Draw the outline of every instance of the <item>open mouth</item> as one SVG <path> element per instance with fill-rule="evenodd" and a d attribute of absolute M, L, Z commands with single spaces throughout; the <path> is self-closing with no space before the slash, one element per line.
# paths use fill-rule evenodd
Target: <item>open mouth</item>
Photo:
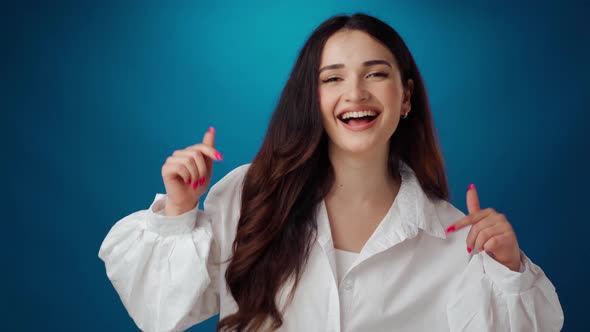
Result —
<path fill-rule="evenodd" d="M 374 121 L 379 115 L 379 113 L 372 111 L 362 111 L 360 112 L 347 112 L 342 114 L 338 116 L 338 119 L 348 126 L 353 126 L 353 127 L 366 125 Z"/>

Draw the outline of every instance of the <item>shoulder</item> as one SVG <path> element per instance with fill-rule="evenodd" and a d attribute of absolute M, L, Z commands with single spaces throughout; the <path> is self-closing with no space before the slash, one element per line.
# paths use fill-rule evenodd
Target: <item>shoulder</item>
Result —
<path fill-rule="evenodd" d="M 469 233 L 470 227 L 465 227 L 461 229 L 450 233 L 445 233 L 445 250 L 449 255 L 449 265 L 453 261 L 460 265 L 455 265 L 457 269 L 465 265 L 470 261 L 471 257 L 466 249 L 466 239 Z M 433 206 L 443 230 L 443 232 L 451 225 L 463 218 L 465 214 L 448 201 L 443 199 L 437 199 L 432 201 Z"/>
<path fill-rule="evenodd" d="M 216 184 L 212 186 L 206 196 L 204 203 L 205 209 L 210 208 L 219 203 L 225 205 L 238 203 L 241 192 L 244 179 L 250 164 L 245 164 L 235 168 L 227 174 L 220 180 Z"/>
<path fill-rule="evenodd" d="M 440 222 L 445 229 L 449 226 L 465 216 L 465 215 L 462 211 L 458 209 L 451 203 L 445 200 L 441 199 L 434 199 L 436 200 L 431 200 L 431 204 L 432 203 Z"/>
<path fill-rule="evenodd" d="M 223 194 L 227 190 L 235 189 L 237 187 L 241 187 L 245 176 L 249 168 L 250 164 L 245 164 L 235 168 L 224 176 L 224 177 L 211 187 L 208 196 L 212 194 L 217 195 Z"/>

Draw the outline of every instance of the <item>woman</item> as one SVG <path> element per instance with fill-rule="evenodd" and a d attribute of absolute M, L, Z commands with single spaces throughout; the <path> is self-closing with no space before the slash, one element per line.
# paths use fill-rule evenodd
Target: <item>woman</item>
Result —
<path fill-rule="evenodd" d="M 214 146 L 214 128 L 206 133 L 202 143 L 174 152 L 161 169 L 167 195 L 158 194 L 150 208 L 126 216 L 110 230 L 98 255 L 106 263 L 107 273 L 133 320 L 145 331 L 180 331 L 219 313 L 221 320 L 217 330 L 354 331 L 558 331 L 563 325 L 563 313 L 554 288 L 542 271 L 525 256 L 506 217 L 492 209 L 481 209 L 474 186 L 467 191 L 467 217 L 448 202 L 448 190 L 442 158 L 436 139 L 423 81 L 412 56 L 399 35 L 390 27 L 374 17 L 359 15 L 332 17 L 315 30 L 304 46 L 283 91 L 263 143 L 252 164 L 238 167 L 212 187 L 204 203 L 204 211 L 198 210 L 198 200 L 210 184 L 213 161 L 223 159 Z"/>

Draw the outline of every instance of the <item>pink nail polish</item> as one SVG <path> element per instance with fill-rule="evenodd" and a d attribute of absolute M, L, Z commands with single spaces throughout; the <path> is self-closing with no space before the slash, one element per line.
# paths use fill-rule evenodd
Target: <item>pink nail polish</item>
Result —
<path fill-rule="evenodd" d="M 215 152 L 215 156 L 216 160 L 220 160 L 219 161 L 223 160 L 223 159 L 222 155 L 218 152 Z"/>
<path fill-rule="evenodd" d="M 467 252 L 470 253 L 472 252 L 472 249 L 469 247 L 467 247 Z"/>
<path fill-rule="evenodd" d="M 191 179 L 189 178 L 186 182 L 187 185 L 190 185 L 191 183 Z"/>
<path fill-rule="evenodd" d="M 195 180 L 193 184 L 193 189 L 197 190 L 196 189 L 199 185 L 199 181 L 197 180 Z"/>
<path fill-rule="evenodd" d="M 446 232 L 447 234 L 451 232 L 455 231 L 455 227 L 456 226 L 452 225 L 446 229 Z"/>
<path fill-rule="evenodd" d="M 468 187 L 468 191 L 472 189 L 475 189 L 475 185 L 474 184 L 470 184 Z"/>
<path fill-rule="evenodd" d="M 202 177 L 199 181 L 199 185 L 203 185 L 205 182 L 205 177 Z"/>
<path fill-rule="evenodd" d="M 215 134 L 215 128 L 212 126 L 210 126 L 208 130 L 210 133 Z"/>

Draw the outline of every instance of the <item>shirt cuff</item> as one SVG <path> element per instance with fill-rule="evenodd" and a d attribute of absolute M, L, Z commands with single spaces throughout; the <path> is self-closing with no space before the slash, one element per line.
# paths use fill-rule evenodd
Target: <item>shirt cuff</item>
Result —
<path fill-rule="evenodd" d="M 164 210 L 167 199 L 167 195 L 163 194 L 156 194 L 153 202 L 147 212 L 146 224 L 146 229 L 162 236 L 185 234 L 190 233 L 195 227 L 197 220 L 199 203 L 192 209 L 180 215 L 174 216 L 168 216 L 164 215 Z"/>
<path fill-rule="evenodd" d="M 482 255 L 484 272 L 491 280 L 495 284 L 506 293 L 517 294 L 521 293 L 531 288 L 535 280 L 535 274 L 532 268 L 530 259 L 521 250 L 521 262 L 520 271 L 516 272 L 511 270 L 491 257 L 485 252 L 485 251 L 480 253 Z"/>

